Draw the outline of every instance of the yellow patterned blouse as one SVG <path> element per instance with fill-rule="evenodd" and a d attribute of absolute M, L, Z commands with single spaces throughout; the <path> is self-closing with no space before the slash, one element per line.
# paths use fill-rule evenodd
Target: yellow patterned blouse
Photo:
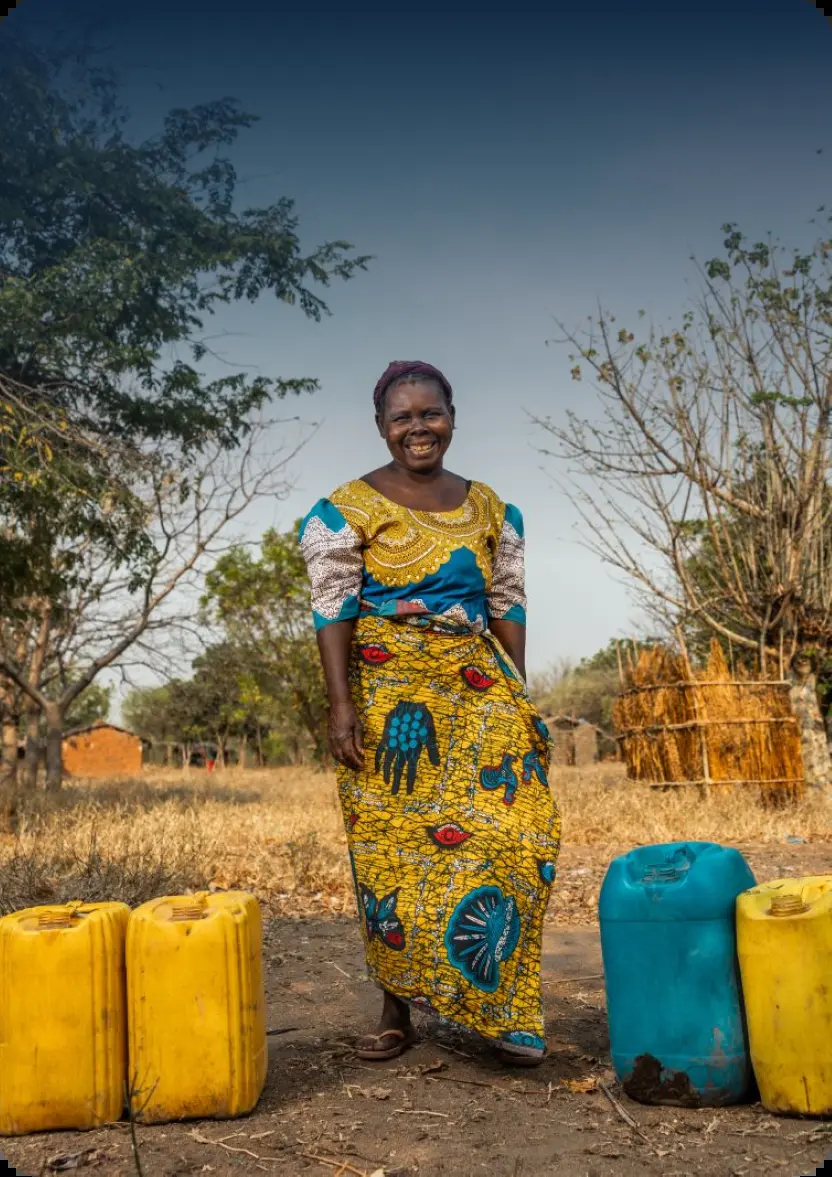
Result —
<path fill-rule="evenodd" d="M 492 489 L 480 482 L 471 482 L 465 502 L 457 509 L 441 512 L 413 510 L 390 500 L 361 479 L 342 484 L 329 498 L 320 500 L 301 523 L 300 540 L 312 583 L 312 605 L 316 629 L 367 613 L 381 616 L 432 615 L 481 633 L 492 617 L 525 623 L 524 533 L 522 516 L 516 507 L 502 502 Z"/>

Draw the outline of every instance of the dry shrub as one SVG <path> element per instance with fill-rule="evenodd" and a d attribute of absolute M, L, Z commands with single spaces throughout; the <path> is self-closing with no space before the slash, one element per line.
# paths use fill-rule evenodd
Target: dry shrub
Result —
<path fill-rule="evenodd" d="M 289 768 L 208 775 L 197 770 L 177 774 L 151 773 L 139 782 L 72 784 L 54 801 L 41 796 L 20 806 L 17 834 L 0 838 L 0 911 L 75 898 L 90 900 L 120 899 L 134 905 L 159 895 L 204 888 L 242 888 L 254 891 L 270 914 L 300 915 L 309 912 L 353 912 L 354 902 L 341 815 L 333 775 Z M 598 766 L 591 769 L 563 769 L 553 773 L 552 784 L 562 810 L 564 845 L 603 847 L 612 855 L 623 847 L 685 839 L 744 844 L 774 841 L 787 834 L 814 840 L 830 839 L 830 806 L 823 798 L 808 798 L 780 813 L 765 808 L 743 789 L 714 790 L 705 800 L 689 790 L 656 791 L 628 781 L 619 766 Z"/>

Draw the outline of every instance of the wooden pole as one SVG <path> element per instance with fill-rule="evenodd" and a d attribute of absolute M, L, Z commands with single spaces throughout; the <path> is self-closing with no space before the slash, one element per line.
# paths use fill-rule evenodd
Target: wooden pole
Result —
<path fill-rule="evenodd" d="M 700 702 L 696 686 L 693 688 L 692 697 L 695 717 L 699 732 L 699 741 L 702 766 L 702 779 L 704 783 L 700 787 L 700 794 L 704 799 L 709 795 L 710 777 L 710 770 L 706 728 L 706 720 L 700 709 Z M 694 675 L 681 627 L 676 626 L 676 634 L 684 662 L 687 675 L 691 682 L 695 683 Z"/>

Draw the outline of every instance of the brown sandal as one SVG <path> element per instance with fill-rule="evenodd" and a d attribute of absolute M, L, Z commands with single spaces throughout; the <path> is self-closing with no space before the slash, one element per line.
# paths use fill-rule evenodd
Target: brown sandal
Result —
<path fill-rule="evenodd" d="M 355 1053 L 360 1059 L 380 1061 L 396 1057 L 401 1054 L 415 1042 L 416 1036 L 411 1026 L 406 1032 L 398 1029 L 392 1029 L 385 1031 L 378 1035 L 367 1035 L 359 1041 L 376 1044 L 369 1047 L 357 1047 Z M 383 1049 L 381 1043 L 392 1038 L 395 1040 L 393 1045 Z"/>

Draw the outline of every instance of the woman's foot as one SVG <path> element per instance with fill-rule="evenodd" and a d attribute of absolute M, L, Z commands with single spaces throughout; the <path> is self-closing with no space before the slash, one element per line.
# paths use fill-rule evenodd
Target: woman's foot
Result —
<path fill-rule="evenodd" d="M 378 1028 L 375 1034 L 362 1037 L 357 1044 L 356 1053 L 359 1058 L 366 1060 L 383 1060 L 397 1057 L 415 1042 L 415 1032 L 411 1024 L 410 1009 L 407 1003 L 385 992 L 382 1013 Z"/>
<path fill-rule="evenodd" d="M 515 1032 L 505 1037 L 499 1044 L 494 1045 L 494 1052 L 497 1060 L 506 1065 L 515 1066 L 534 1067 L 540 1065 L 544 1061 L 547 1052 L 544 1039 L 532 1034 L 520 1032 Z"/>

